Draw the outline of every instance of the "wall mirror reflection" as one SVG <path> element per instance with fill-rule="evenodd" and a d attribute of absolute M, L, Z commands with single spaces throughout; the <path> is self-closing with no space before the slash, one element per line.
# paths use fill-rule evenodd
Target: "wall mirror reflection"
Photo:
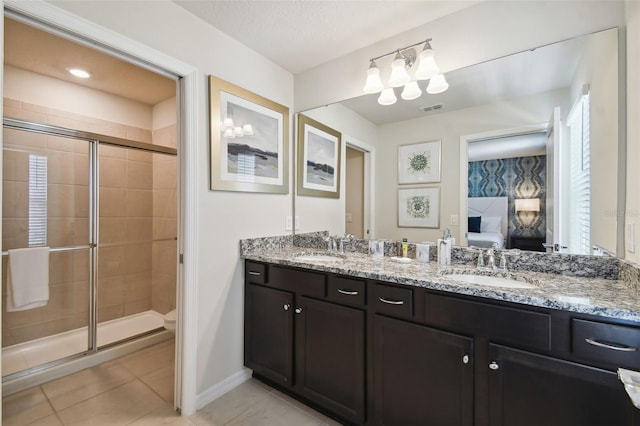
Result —
<path fill-rule="evenodd" d="M 296 215 L 303 217 L 297 232 L 316 230 L 305 227 L 305 213 L 314 210 L 333 211 L 336 216 L 330 234 L 343 234 L 352 222 L 362 223 L 364 238 L 393 239 L 408 238 L 411 242 L 434 241 L 449 227 L 458 245 L 490 246 L 495 242 L 505 248 L 585 254 L 620 254 L 622 219 L 616 213 L 624 199 L 624 188 L 619 187 L 619 158 L 624 159 L 624 144 L 619 135 L 619 94 L 625 87 L 619 79 L 620 62 L 624 54 L 619 51 L 619 32 L 615 28 L 540 47 L 446 73 L 449 90 L 438 94 L 425 93 L 427 81 L 419 81 L 423 96 L 414 100 L 401 100 L 390 106 L 378 105 L 376 93 L 303 112 L 309 116 L 342 132 L 347 149 L 356 149 L 365 155 L 357 178 L 350 178 L 348 162 L 343 175 L 348 188 L 350 179 L 359 179 L 362 197 L 356 210 L 348 199 L 318 201 L 303 197 L 295 197 Z M 398 146 L 441 139 L 441 181 L 436 183 L 407 185 L 398 183 Z M 439 229 L 398 227 L 398 189 L 424 187 L 440 188 Z"/>

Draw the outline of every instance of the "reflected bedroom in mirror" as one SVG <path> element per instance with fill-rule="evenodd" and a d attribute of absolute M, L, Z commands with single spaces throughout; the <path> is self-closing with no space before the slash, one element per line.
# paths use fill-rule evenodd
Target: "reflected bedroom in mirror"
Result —
<path fill-rule="evenodd" d="M 624 202 L 624 188 L 619 188 L 619 158 L 625 159 L 624 143 L 618 129 L 621 105 L 619 96 L 625 83 L 619 80 L 620 63 L 625 59 L 620 52 L 618 29 L 614 28 L 540 47 L 445 73 L 448 90 L 436 94 L 428 89 L 428 81 L 417 80 L 422 95 L 412 101 L 402 97 L 402 87 L 395 87 L 396 103 L 382 106 L 380 93 L 369 94 L 303 112 L 308 116 L 342 133 L 346 155 L 343 174 L 345 194 L 340 200 L 322 200 L 301 196 L 295 196 L 296 216 L 309 217 L 306 213 L 320 209 L 336 216 L 331 234 L 356 233 L 367 238 L 395 240 L 406 238 L 411 242 L 436 241 L 448 227 L 458 245 L 579 254 L 596 255 L 621 253 L 623 218 L 616 213 Z M 426 151 L 418 156 L 438 168 L 438 177 L 422 181 L 402 179 L 402 150 L 409 146 L 424 144 L 439 140 L 438 154 Z M 411 223 L 437 223 L 437 226 L 400 226 L 407 207 L 405 197 L 399 196 L 408 190 L 438 194 L 438 200 L 420 199 L 420 214 L 430 215 L 438 220 L 415 221 Z M 391 59 L 375 61 L 381 74 L 390 69 Z M 350 152 L 357 153 L 354 168 L 349 164 Z M 353 231 L 353 222 L 358 222 L 357 232 Z M 437 40 L 431 43 L 437 53 Z"/>

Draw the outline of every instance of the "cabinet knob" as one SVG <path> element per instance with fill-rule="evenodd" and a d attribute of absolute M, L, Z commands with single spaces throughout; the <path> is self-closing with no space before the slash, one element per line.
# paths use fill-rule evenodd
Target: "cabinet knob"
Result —
<path fill-rule="evenodd" d="M 299 307 L 295 309 L 295 313 L 297 314 L 301 314 L 303 312 L 303 308 L 301 307 Z"/>
<path fill-rule="evenodd" d="M 462 360 L 464 364 L 468 364 L 470 362 L 470 358 L 468 354 L 465 354 L 462 359 Z"/>
<path fill-rule="evenodd" d="M 493 361 L 489 364 L 489 368 L 492 370 L 498 370 L 499 368 L 499 364 L 494 361 Z"/>
<path fill-rule="evenodd" d="M 291 305 L 289 304 L 284 304 L 283 307 L 284 310 L 287 311 L 290 309 Z"/>

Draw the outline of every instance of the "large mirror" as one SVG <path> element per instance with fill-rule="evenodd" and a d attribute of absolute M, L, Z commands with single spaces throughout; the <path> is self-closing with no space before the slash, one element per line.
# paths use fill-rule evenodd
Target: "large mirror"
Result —
<path fill-rule="evenodd" d="M 396 89 L 398 100 L 393 106 L 382 106 L 377 103 L 378 94 L 366 95 L 302 113 L 342 133 L 345 144 L 343 167 L 344 193 L 338 201 L 295 195 L 295 211 L 300 220 L 297 232 L 327 229 L 333 234 L 350 233 L 363 238 L 395 239 L 407 238 L 412 242 L 435 241 L 446 227 L 450 229 L 458 245 L 482 246 L 496 241 L 506 248 L 586 254 L 620 253 L 623 216 L 617 214 L 625 190 L 619 186 L 619 158 L 624 159 L 624 142 L 619 140 L 619 96 L 625 82 L 619 82 L 620 54 L 617 29 L 611 29 L 541 47 L 447 73 L 448 91 L 436 95 L 424 93 L 426 82 L 421 82 L 422 96 L 409 102 L 400 98 L 401 87 Z M 440 142 L 439 150 L 428 152 L 439 165 L 439 178 L 424 184 L 399 183 L 398 169 L 406 161 L 402 157 L 436 141 Z M 402 226 L 407 196 L 423 193 L 435 198 L 430 205 L 437 220 L 428 222 L 429 227 Z M 312 219 L 318 211 L 323 212 L 321 221 Z"/>

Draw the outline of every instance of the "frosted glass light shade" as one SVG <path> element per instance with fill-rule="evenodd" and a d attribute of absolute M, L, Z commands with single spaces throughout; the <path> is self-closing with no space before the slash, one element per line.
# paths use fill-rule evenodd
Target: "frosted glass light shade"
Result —
<path fill-rule="evenodd" d="M 440 70 L 435 61 L 434 52 L 431 48 L 429 48 L 422 51 L 419 56 L 419 61 L 418 68 L 415 74 L 416 79 L 421 80 L 427 80 L 439 74 Z"/>
<path fill-rule="evenodd" d="M 389 86 L 394 87 L 399 87 L 404 85 L 410 81 L 410 77 L 405 67 L 405 60 L 398 53 L 392 63 L 392 68 L 391 75 L 388 82 Z"/>
<path fill-rule="evenodd" d="M 441 93 L 447 90 L 449 86 L 445 79 L 443 74 L 438 74 L 431 78 L 426 91 L 430 94 L 436 94 Z"/>
<path fill-rule="evenodd" d="M 382 91 L 384 87 L 382 82 L 380 78 L 380 71 L 375 64 L 376 63 L 371 62 L 373 63 L 367 71 L 367 79 L 364 86 L 363 91 L 368 94 L 377 93 Z"/>
<path fill-rule="evenodd" d="M 397 100 L 397 98 L 395 95 L 393 88 L 385 88 L 381 93 L 378 99 L 378 103 L 381 105 L 386 106 L 394 104 Z"/>
<path fill-rule="evenodd" d="M 230 128 L 225 130 L 223 135 L 225 139 L 226 138 L 231 139 L 235 138 L 234 129 Z"/>
<path fill-rule="evenodd" d="M 421 96 L 421 91 L 418 85 L 417 81 L 411 81 L 405 85 L 403 90 L 401 94 L 402 99 L 407 100 L 411 100 L 416 99 Z"/>
<path fill-rule="evenodd" d="M 254 132 L 251 124 L 244 124 L 242 128 L 243 134 L 249 136 L 254 135 Z"/>
<path fill-rule="evenodd" d="M 243 128 L 239 126 L 234 128 L 234 135 L 237 137 L 242 137 L 244 135 L 242 129 Z"/>
<path fill-rule="evenodd" d="M 223 122 L 223 128 L 226 129 L 230 129 L 234 128 L 233 118 L 225 118 Z"/>
<path fill-rule="evenodd" d="M 515 199 L 515 212 L 525 211 L 536 212 L 540 212 L 540 198 L 533 198 L 531 199 Z"/>

